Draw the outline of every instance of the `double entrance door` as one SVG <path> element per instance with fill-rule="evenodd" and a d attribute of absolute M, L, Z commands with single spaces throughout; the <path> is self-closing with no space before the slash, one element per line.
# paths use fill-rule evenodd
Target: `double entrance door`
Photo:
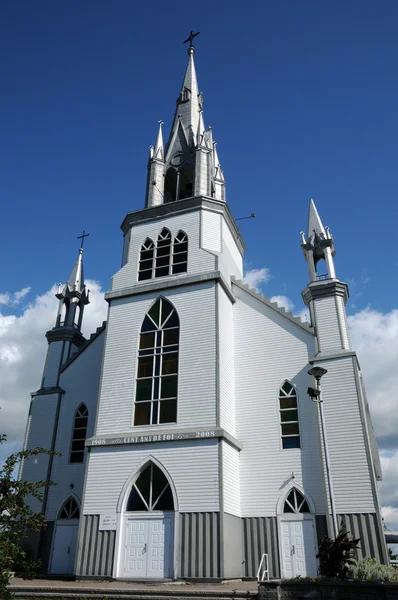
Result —
<path fill-rule="evenodd" d="M 77 520 L 69 520 L 56 523 L 56 528 L 54 536 L 52 557 L 51 564 L 51 574 L 73 574 L 77 539 L 78 527 L 79 521 Z"/>
<path fill-rule="evenodd" d="M 281 520 L 280 527 L 281 527 L 282 565 L 283 577 L 288 578 L 292 578 L 300 576 L 305 577 L 317 577 L 316 552 L 313 517 L 308 519 L 292 520 Z"/>
<path fill-rule="evenodd" d="M 152 518 L 127 518 L 126 533 L 124 577 L 129 578 L 165 578 L 170 577 L 171 573 L 172 557 L 172 523 L 173 519 L 170 515 L 166 517 Z"/>

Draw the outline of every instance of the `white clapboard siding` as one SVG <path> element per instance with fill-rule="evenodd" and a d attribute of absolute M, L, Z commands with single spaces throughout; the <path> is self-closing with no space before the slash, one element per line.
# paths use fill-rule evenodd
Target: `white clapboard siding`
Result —
<path fill-rule="evenodd" d="M 212 211 L 202 210 L 201 213 L 201 248 L 214 252 L 220 253 L 222 249 L 221 230 L 221 222 L 222 218 L 221 214 Z"/>
<path fill-rule="evenodd" d="M 227 222 L 223 220 L 222 225 L 222 239 L 223 241 L 222 252 L 219 258 L 219 268 L 227 281 L 229 281 L 232 275 L 238 279 L 242 279 L 243 275 L 243 271 L 242 256 L 239 250 L 228 226 Z"/>
<path fill-rule="evenodd" d="M 241 515 L 240 504 L 240 454 L 238 450 L 234 448 L 226 442 L 222 442 L 222 463 L 223 467 L 222 474 L 223 480 L 222 484 L 223 494 L 223 511 L 233 515 L 239 516 Z"/>
<path fill-rule="evenodd" d="M 343 342 L 342 347 L 345 349 L 351 349 L 350 337 L 349 336 L 348 326 L 345 306 L 343 297 L 337 296 L 335 299 L 338 316 L 340 324 L 342 341 Z"/>
<path fill-rule="evenodd" d="M 175 306 L 180 318 L 180 344 L 178 386 L 178 411 L 176 427 L 186 426 L 195 427 L 214 427 L 216 423 L 216 360 L 215 285 L 214 281 L 172 290 L 165 290 L 164 296 Z M 153 293 L 112 301 L 110 308 L 107 329 L 107 336 L 96 435 L 102 435 L 133 431 L 139 433 L 140 427 L 132 427 L 137 359 L 138 337 L 145 314 L 160 294 Z M 174 425 L 163 425 L 153 426 L 153 432 L 169 429 Z"/>
<path fill-rule="evenodd" d="M 334 297 L 329 297 L 317 299 L 314 302 L 315 316 L 315 324 L 318 337 L 319 351 L 324 352 L 337 351 L 342 349 L 342 343 L 335 299 Z"/>
<path fill-rule="evenodd" d="M 132 286 L 138 281 L 138 267 L 141 247 L 148 236 L 156 244 L 157 237 L 163 227 L 168 228 L 174 238 L 180 230 L 184 231 L 188 237 L 188 274 L 193 274 L 213 271 L 216 267 L 216 255 L 209 252 L 200 247 L 200 210 L 179 215 L 173 214 L 153 222 L 144 223 L 133 226 L 131 230 L 130 241 L 128 253 L 128 261 L 114 276 L 112 280 L 112 290 L 117 290 Z M 156 279 L 159 283 L 164 280 L 171 280 L 169 275 L 168 277 Z"/>
<path fill-rule="evenodd" d="M 219 399 L 220 409 L 220 426 L 227 430 L 231 435 L 236 435 L 235 418 L 235 378 L 234 355 L 234 337 L 233 304 L 222 288 L 218 285 L 218 319 L 219 341 L 219 385 L 220 395 Z"/>
<path fill-rule="evenodd" d="M 61 354 L 63 350 L 64 342 L 62 341 L 56 341 L 49 344 L 44 370 L 43 384 L 41 385 L 44 387 L 52 387 L 57 385 L 58 376 L 60 365 L 61 358 Z"/>
<path fill-rule="evenodd" d="M 81 501 L 84 479 L 85 463 L 69 463 L 75 411 L 82 402 L 86 405 L 89 413 L 87 434 L 87 438 L 93 435 L 96 415 L 105 331 L 102 331 L 87 347 L 61 374 L 60 386 L 66 391 L 62 398 L 59 419 L 59 425 L 55 448 L 62 456 L 54 457 L 51 479 L 57 482 L 57 486 L 50 488 L 46 514 L 48 520 L 55 520 L 64 501 L 72 492 Z"/>
<path fill-rule="evenodd" d="M 58 398 L 58 394 L 47 394 L 49 395 L 37 396 L 33 398 L 30 411 L 30 421 L 26 445 L 26 449 L 33 449 L 37 447 L 42 447 L 46 449 L 51 449 Z M 49 456 L 45 454 L 39 454 L 23 460 L 24 462 L 21 474 L 21 479 L 30 482 L 46 480 L 48 472 Z M 42 503 L 36 499 L 30 498 L 29 505 L 35 510 L 41 511 Z"/>
<path fill-rule="evenodd" d="M 325 513 L 325 497 L 322 468 L 320 457 L 321 452 L 316 405 L 310 401 L 306 391 L 312 380 L 308 375 L 308 356 L 313 356 L 314 346 L 313 336 L 275 310 L 266 306 L 243 290 L 234 286 L 237 299 L 234 309 L 235 326 L 236 412 L 237 437 L 243 446 L 240 455 L 241 513 L 243 517 L 275 515 L 278 501 L 294 472 L 294 481 L 303 486 L 315 503 L 317 512 Z M 281 441 L 278 393 L 280 387 L 287 378 L 297 387 L 300 428 L 302 449 L 282 449 Z"/>
<path fill-rule="evenodd" d="M 92 447 L 90 453 L 84 504 L 84 514 L 98 514 L 110 512 L 115 512 L 124 486 L 137 472 L 142 465 L 153 456 L 160 462 L 173 482 L 178 495 L 178 511 L 183 512 L 210 512 L 219 510 L 219 477 L 218 444 L 216 440 L 204 440 L 173 443 L 166 442 L 135 447 Z"/>
<path fill-rule="evenodd" d="M 358 393 L 355 378 L 353 357 L 347 357 L 320 363 L 329 372 L 322 378 L 322 389 L 325 420 L 330 457 L 331 469 L 337 514 L 342 514 L 354 512 L 361 513 L 374 512 L 375 508 L 371 485 L 369 469 L 365 445 L 365 437 L 361 420 Z"/>

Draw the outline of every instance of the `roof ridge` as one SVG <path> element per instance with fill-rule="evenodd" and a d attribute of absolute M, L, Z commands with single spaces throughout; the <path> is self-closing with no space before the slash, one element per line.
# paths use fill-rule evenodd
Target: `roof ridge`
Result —
<path fill-rule="evenodd" d="M 272 302 L 270 298 L 266 298 L 262 293 L 251 287 L 248 284 L 241 280 L 236 278 L 235 276 L 231 276 L 231 282 L 249 293 L 274 310 L 278 312 L 307 331 L 314 333 L 314 328 L 307 322 L 302 321 L 299 316 L 295 316 L 292 312 L 288 312 L 284 307 L 280 307 L 276 302 Z"/>

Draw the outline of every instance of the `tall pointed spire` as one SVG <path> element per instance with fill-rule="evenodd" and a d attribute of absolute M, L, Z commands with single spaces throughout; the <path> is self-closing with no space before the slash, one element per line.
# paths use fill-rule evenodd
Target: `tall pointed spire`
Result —
<path fill-rule="evenodd" d="M 307 233 L 307 237 L 310 238 L 314 235 L 314 233 L 321 237 L 323 236 L 326 237 L 326 233 L 320 218 L 314 202 L 311 197 L 309 204 L 308 228 Z"/>
<path fill-rule="evenodd" d="M 80 247 L 77 259 L 74 265 L 68 280 L 62 290 L 60 283 L 56 296 L 60 301 L 56 327 L 69 327 L 78 329 L 80 332 L 83 315 L 84 306 L 89 303 L 89 291 L 87 291 L 84 281 L 83 266 L 83 248 Z"/>
<path fill-rule="evenodd" d="M 159 120 L 159 127 L 158 134 L 154 150 L 153 157 L 159 159 L 163 160 L 164 158 L 164 151 L 163 142 L 162 129 L 163 121 Z"/>
<path fill-rule="evenodd" d="M 310 198 L 308 219 L 307 240 L 303 232 L 301 232 L 302 241 L 301 245 L 309 268 L 310 282 L 327 279 L 333 279 L 336 277 L 333 259 L 335 252 L 333 239 L 329 231 L 328 227 L 324 227 L 317 211 L 314 201 Z M 317 272 L 318 264 L 322 259 L 326 262 L 327 273 L 320 274 Z"/>

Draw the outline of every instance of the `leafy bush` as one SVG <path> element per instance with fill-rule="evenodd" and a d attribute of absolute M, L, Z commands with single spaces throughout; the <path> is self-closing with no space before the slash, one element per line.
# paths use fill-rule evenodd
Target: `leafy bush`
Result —
<path fill-rule="evenodd" d="M 47 525 L 42 514 L 34 512 L 29 505 L 29 498 L 43 499 L 43 489 L 53 485 L 52 481 L 27 482 L 19 479 L 15 479 L 14 474 L 17 466 L 23 461 L 41 454 L 53 455 L 57 453 L 40 448 L 35 448 L 14 453 L 9 456 L 0 467 L 0 598 L 7 600 L 14 596 L 7 589 L 12 572 L 19 568 L 21 576 L 28 579 L 33 577 L 39 565 L 39 561 L 29 560 L 22 546 L 23 540 L 27 538 L 29 531 L 38 532 Z M 0 444 L 6 441 L 6 436 L 0 433 Z"/>
<path fill-rule="evenodd" d="M 327 536 L 323 537 L 319 545 L 319 551 L 318 555 L 320 566 L 320 574 L 325 577 L 343 579 L 348 577 L 349 568 L 355 561 L 353 550 L 358 547 L 359 539 L 350 538 L 345 526 L 342 521 L 338 535 L 334 541 Z"/>
<path fill-rule="evenodd" d="M 374 558 L 364 558 L 350 565 L 349 570 L 349 577 L 355 579 L 366 581 L 377 580 L 385 582 L 394 582 L 398 581 L 398 570 L 391 566 L 384 565 L 377 563 Z"/>

